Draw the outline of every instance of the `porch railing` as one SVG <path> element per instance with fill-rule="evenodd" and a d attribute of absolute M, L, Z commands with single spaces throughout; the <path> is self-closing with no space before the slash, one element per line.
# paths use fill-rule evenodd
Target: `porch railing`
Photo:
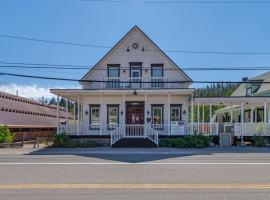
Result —
<path fill-rule="evenodd" d="M 258 135 L 265 136 L 263 135 L 268 136 L 270 135 L 270 123 L 235 123 L 234 128 L 234 135 L 237 136 L 260 136 Z"/>
<path fill-rule="evenodd" d="M 147 138 L 152 141 L 157 145 L 158 145 L 158 140 L 159 132 L 147 125 L 122 125 L 111 132 L 111 145 L 115 144 L 116 142 L 122 138 Z"/>
<path fill-rule="evenodd" d="M 101 89 L 129 89 L 127 88 L 136 89 L 142 89 L 161 88 L 175 88 L 180 87 L 179 83 L 168 83 L 170 82 L 169 78 L 161 77 L 130 77 L 124 78 L 116 77 L 112 77 L 110 78 L 106 78 L 102 80 L 106 82 L 101 82 Z"/>
<path fill-rule="evenodd" d="M 97 124 L 95 125 L 80 125 L 78 128 L 78 125 L 60 125 L 59 133 L 65 133 L 69 135 L 91 135 L 96 136 L 101 135 L 105 135 L 109 136 L 112 132 L 118 128 L 125 126 L 128 131 L 125 136 L 128 137 L 134 137 L 138 136 L 140 137 L 144 136 L 144 130 L 146 126 L 156 131 L 158 135 L 165 136 L 171 136 L 192 135 L 192 123 L 187 123 L 183 124 L 156 124 L 134 125 L 110 125 L 106 124 L 102 125 Z M 193 134 L 214 135 L 218 135 L 219 131 L 219 127 L 218 123 L 193 123 Z"/>

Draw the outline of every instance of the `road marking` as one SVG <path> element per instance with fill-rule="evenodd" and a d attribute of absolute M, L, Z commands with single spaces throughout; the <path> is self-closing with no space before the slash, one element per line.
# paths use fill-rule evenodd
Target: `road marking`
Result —
<path fill-rule="evenodd" d="M 262 162 L 237 162 L 199 162 L 201 163 L 197 162 L 140 162 L 136 163 L 124 162 L 4 162 L 6 163 L 2 162 L 4 163 L 0 163 L 0 167 L 2 165 L 270 165 L 270 163 Z"/>
<path fill-rule="evenodd" d="M 3 189 L 266 189 L 270 189 L 270 184 L 1 184 L 0 186 L 0 190 Z"/>

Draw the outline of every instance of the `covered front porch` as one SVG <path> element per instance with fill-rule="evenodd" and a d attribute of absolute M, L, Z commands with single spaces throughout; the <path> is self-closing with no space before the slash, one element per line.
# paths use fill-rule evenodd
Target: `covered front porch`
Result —
<path fill-rule="evenodd" d="M 253 136 L 270 136 L 270 97 L 252 97 L 249 96 L 245 97 L 211 97 L 195 98 L 194 102 L 196 109 L 196 116 L 195 121 L 201 123 L 205 122 L 212 123 L 218 123 L 219 127 L 218 134 L 225 133 L 230 133 L 234 136 L 238 137 L 242 139 L 246 136 L 248 137 Z M 206 118 L 205 114 L 206 110 L 209 116 L 205 119 Z M 213 111 L 213 107 L 215 107 L 215 111 Z"/>

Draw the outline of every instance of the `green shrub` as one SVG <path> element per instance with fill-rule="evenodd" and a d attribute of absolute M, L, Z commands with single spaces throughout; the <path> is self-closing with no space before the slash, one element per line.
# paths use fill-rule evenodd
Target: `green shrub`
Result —
<path fill-rule="evenodd" d="M 210 146 L 210 144 L 213 138 L 208 136 L 198 135 L 193 136 L 189 135 L 187 136 L 185 136 L 177 138 L 168 138 L 161 141 L 160 144 L 161 147 L 169 147 L 186 148 L 202 148 Z"/>
<path fill-rule="evenodd" d="M 64 133 L 62 134 L 57 134 L 59 135 L 55 134 L 53 137 L 53 146 L 58 147 L 65 147 L 69 145 L 67 144 L 69 144 L 71 140 L 69 136 Z"/>
<path fill-rule="evenodd" d="M 6 126 L 0 126 L 0 143 L 7 143 L 9 144 L 13 142 L 15 137 L 15 134 L 11 133 L 8 127 Z"/>
<path fill-rule="evenodd" d="M 256 148 L 257 147 L 262 147 L 266 146 L 266 138 L 262 136 L 256 136 L 254 140 Z"/>

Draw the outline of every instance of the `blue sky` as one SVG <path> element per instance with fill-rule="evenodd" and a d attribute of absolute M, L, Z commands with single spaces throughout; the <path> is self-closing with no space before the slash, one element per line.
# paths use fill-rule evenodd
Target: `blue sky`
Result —
<path fill-rule="evenodd" d="M 112 46 L 136 24 L 163 50 L 225 51 L 246 52 L 270 52 L 270 42 L 269 38 L 270 32 L 270 4 L 238 4 L 228 5 L 220 4 L 216 5 L 208 4 L 142 4 L 134 2 L 120 3 L 88 2 L 76 0 L 1 0 L 0 5 L 0 34 L 4 34 L 60 41 Z M 4 38 L 0 38 L 0 61 L 17 62 L 64 64 L 93 65 L 109 50 L 97 48 L 59 45 Z M 180 67 L 252 67 L 269 66 L 270 60 L 270 55 L 223 55 L 201 54 L 167 53 Z M 9 77 L 3 75 L 0 79 L 0 88 L 6 88 L 10 85 L 15 85 L 21 90 L 26 87 L 45 88 L 79 87 L 74 83 Z M 227 80 L 236 81 L 245 76 L 253 77 L 265 71 L 205 71 L 185 71 L 194 80 Z M 49 69 L 22 70 L 18 69 L 14 70 L 0 68 L 0 72 L 48 76 L 80 79 L 88 70 L 60 71 L 53 71 Z"/>

